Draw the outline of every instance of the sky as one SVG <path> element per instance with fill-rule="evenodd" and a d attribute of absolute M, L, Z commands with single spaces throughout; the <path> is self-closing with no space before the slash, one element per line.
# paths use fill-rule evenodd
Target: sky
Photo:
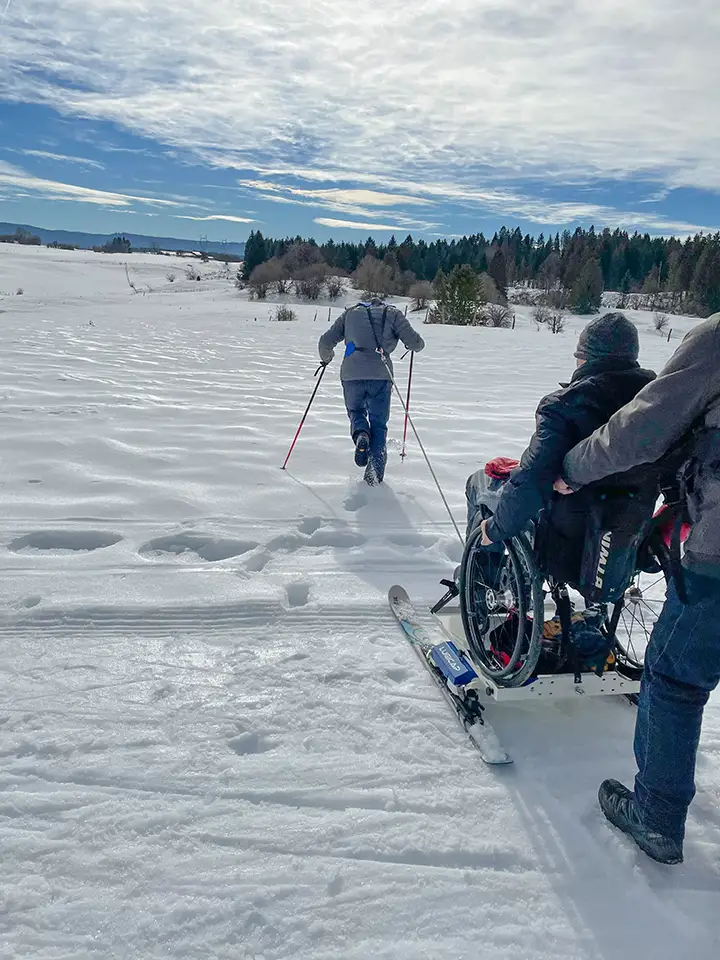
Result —
<path fill-rule="evenodd" d="M 240 241 L 256 228 L 266 235 L 345 239 L 459 236 L 506 226 L 537 234 L 591 225 L 678 236 L 720 229 L 720 3 L 713 0 L 393 0 L 151 0 L 0 0 L 0 220 L 56 229 Z"/>

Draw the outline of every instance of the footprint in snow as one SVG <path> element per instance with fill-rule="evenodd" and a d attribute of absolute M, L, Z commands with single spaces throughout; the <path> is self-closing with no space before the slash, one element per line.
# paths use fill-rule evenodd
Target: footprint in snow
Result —
<path fill-rule="evenodd" d="M 264 550 L 252 557 L 246 562 L 246 569 L 251 572 L 261 572 L 271 561 L 273 559 L 271 554 Z"/>
<path fill-rule="evenodd" d="M 258 543 L 241 541 L 228 538 L 219 538 L 208 535 L 187 533 L 179 533 L 154 539 L 142 545 L 138 552 L 145 556 L 158 556 L 164 554 L 173 554 L 177 556 L 190 553 L 207 562 L 215 562 L 236 557 L 255 549 Z"/>
<path fill-rule="evenodd" d="M 112 546 L 123 540 L 122 536 L 108 532 L 80 530 L 52 530 L 48 531 L 36 531 L 14 539 L 8 546 L 9 551 L 18 552 L 26 549 L 48 551 L 68 551 L 73 552 L 92 551 Z"/>
<path fill-rule="evenodd" d="M 321 518 L 315 517 L 307 517 L 302 519 L 298 525 L 298 529 L 300 533 L 310 536 L 322 527 L 324 522 Z"/>
<path fill-rule="evenodd" d="M 392 534 L 387 537 L 388 542 L 400 547 L 412 547 L 429 548 L 437 544 L 440 538 L 431 534 L 411 533 L 400 533 Z"/>
<path fill-rule="evenodd" d="M 348 495 L 343 504 L 345 509 L 349 512 L 356 512 L 368 504 L 368 500 L 367 495 L 363 492 L 359 490 Z"/>
<path fill-rule="evenodd" d="M 259 754 L 269 752 L 279 746 L 279 741 L 270 739 L 262 734 L 255 732 L 247 732 L 232 738 L 228 741 L 228 745 L 233 752 L 240 756 Z"/>
<path fill-rule="evenodd" d="M 31 609 L 39 605 L 42 601 L 42 596 L 38 594 L 34 595 L 30 595 L 23 598 L 13 605 L 15 608 L 26 609 Z"/>
<path fill-rule="evenodd" d="M 404 683 L 411 675 L 409 671 L 403 668 L 393 668 L 385 671 L 388 678 L 397 683 Z"/>
<path fill-rule="evenodd" d="M 310 584 L 306 582 L 294 582 L 296 583 L 287 584 L 285 588 L 287 596 L 288 605 L 293 608 L 305 606 L 309 602 L 310 588 Z"/>
<path fill-rule="evenodd" d="M 364 537 L 350 530 L 319 530 L 310 537 L 310 545 L 314 547 L 328 547 L 343 548 L 347 549 L 355 547 L 361 546 L 367 541 Z"/>

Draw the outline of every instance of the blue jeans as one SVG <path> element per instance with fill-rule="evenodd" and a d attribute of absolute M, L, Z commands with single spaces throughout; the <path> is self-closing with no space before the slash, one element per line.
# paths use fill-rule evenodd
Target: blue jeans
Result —
<path fill-rule="evenodd" d="M 387 423 L 389 419 L 392 383 L 388 380 L 345 380 L 343 384 L 344 398 L 349 419 L 351 436 L 354 442 L 359 432 L 366 432 L 370 437 L 369 460 L 378 478 L 382 480 L 384 475 L 386 458 Z"/>
<path fill-rule="evenodd" d="M 682 843 L 684 836 L 687 810 L 695 794 L 694 774 L 704 706 L 720 679 L 720 581 L 685 571 L 688 606 L 680 602 L 674 584 L 670 584 L 666 602 L 654 627 L 645 658 L 645 666 L 638 707 L 634 746 L 638 772 L 635 782 L 635 795 L 638 813 L 644 825 Z"/>

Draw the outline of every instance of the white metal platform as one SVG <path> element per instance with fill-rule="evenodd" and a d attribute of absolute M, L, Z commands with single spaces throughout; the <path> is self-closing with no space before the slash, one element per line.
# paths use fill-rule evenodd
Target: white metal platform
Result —
<path fill-rule="evenodd" d="M 475 668 L 480 678 L 467 685 L 465 689 L 475 689 L 481 699 L 502 702 L 568 698 L 578 696 L 636 695 L 640 689 L 640 681 L 630 680 L 614 671 L 609 671 L 601 676 L 591 673 L 582 673 L 582 683 L 576 683 L 573 674 L 559 674 L 538 676 L 532 683 L 518 687 L 501 687 L 484 675 L 469 653 L 459 607 L 445 607 L 437 616 L 458 647 L 462 649 Z"/>

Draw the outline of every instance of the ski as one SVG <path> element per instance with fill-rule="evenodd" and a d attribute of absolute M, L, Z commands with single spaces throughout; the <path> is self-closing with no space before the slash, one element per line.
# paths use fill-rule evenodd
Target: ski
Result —
<path fill-rule="evenodd" d="M 391 609 L 411 646 L 415 651 L 446 700 L 452 707 L 458 720 L 486 764 L 493 765 L 509 764 L 512 760 L 502 746 L 495 731 L 484 717 L 484 707 L 480 702 L 475 690 L 466 690 L 464 686 L 477 678 L 478 674 L 461 651 L 439 623 L 431 621 L 426 625 L 403 587 L 396 585 L 390 588 L 388 596 Z"/>

